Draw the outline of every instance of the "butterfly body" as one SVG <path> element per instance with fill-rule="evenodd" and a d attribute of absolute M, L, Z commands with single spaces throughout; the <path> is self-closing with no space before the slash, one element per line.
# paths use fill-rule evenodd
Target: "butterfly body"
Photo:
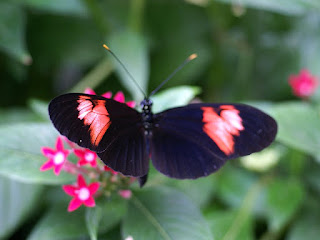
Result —
<path fill-rule="evenodd" d="M 277 133 L 277 124 L 273 118 L 259 110 L 250 106 L 242 104 L 218 104 L 206 103 L 190 104 L 186 106 L 170 109 L 156 114 L 152 114 L 152 101 L 147 98 L 141 102 L 142 112 L 137 111 L 122 103 L 96 95 L 70 93 L 60 96 L 52 100 L 49 106 L 49 114 L 52 122 L 59 132 L 70 140 L 97 153 L 104 163 L 114 170 L 126 175 L 145 178 L 148 172 L 150 159 L 157 170 L 170 177 L 181 179 L 193 179 L 211 174 L 219 169 L 229 159 L 247 155 L 261 150 L 271 144 Z"/>
<path fill-rule="evenodd" d="M 143 126 L 145 130 L 145 135 L 148 136 L 152 134 L 153 122 L 153 114 L 151 108 L 152 110 L 152 100 L 151 100 L 147 98 L 143 100 L 140 105 L 142 106 L 142 110 L 141 117 L 142 115 Z"/>

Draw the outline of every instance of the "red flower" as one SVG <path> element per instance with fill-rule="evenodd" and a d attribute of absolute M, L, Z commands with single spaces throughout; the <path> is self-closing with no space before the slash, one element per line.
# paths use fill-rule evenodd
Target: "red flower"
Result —
<path fill-rule="evenodd" d="M 302 69 L 298 75 L 291 75 L 289 78 L 289 83 L 293 91 L 293 94 L 299 97 L 306 98 L 306 97 L 310 97 L 315 91 L 319 83 L 318 79 L 314 76 L 306 69 Z"/>
<path fill-rule="evenodd" d="M 88 207 L 94 207 L 95 205 L 95 201 L 93 197 L 93 196 L 97 191 L 99 187 L 99 182 L 94 182 L 87 186 L 87 185 L 83 176 L 82 175 L 78 175 L 77 184 L 77 186 L 69 185 L 65 185 L 62 187 L 65 192 L 69 195 L 73 197 L 74 197 L 70 202 L 68 207 L 68 211 L 70 212 L 75 210 L 81 206 L 83 204 Z"/>
<path fill-rule="evenodd" d="M 96 162 L 97 155 L 96 153 L 91 151 L 88 149 L 74 149 L 74 154 L 80 158 L 77 164 L 80 166 L 84 165 L 89 164 L 93 167 L 96 167 L 97 165 L 97 160 Z"/>
<path fill-rule="evenodd" d="M 66 160 L 69 153 L 69 151 L 64 149 L 62 139 L 59 137 L 58 136 L 56 143 L 56 149 L 57 150 L 46 147 L 42 147 L 41 150 L 44 156 L 45 156 L 50 159 L 40 167 L 40 171 L 45 171 L 49 169 L 53 168 L 54 170 L 55 175 L 59 175 L 60 172 Z"/>
<path fill-rule="evenodd" d="M 120 91 L 116 93 L 113 99 L 116 101 L 123 103 L 125 103 L 125 97 L 123 93 L 123 92 Z M 96 95 L 96 93 L 90 88 L 86 88 L 84 92 L 84 93 L 94 95 Z M 110 98 L 112 97 L 112 93 L 109 91 L 101 95 L 102 96 L 109 99 Z M 130 102 L 126 102 L 126 103 L 129 107 L 134 108 L 135 106 L 135 102 L 133 101 L 128 101 Z"/>

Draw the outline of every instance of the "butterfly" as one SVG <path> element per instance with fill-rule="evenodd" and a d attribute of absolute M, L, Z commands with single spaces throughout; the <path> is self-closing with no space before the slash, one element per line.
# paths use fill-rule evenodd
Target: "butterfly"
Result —
<path fill-rule="evenodd" d="M 76 93 L 69 93 L 57 97 L 49 103 L 49 114 L 52 122 L 56 129 L 63 135 L 80 146 L 95 151 L 104 163 L 112 169 L 125 175 L 144 178 L 148 173 L 150 157 L 155 168 L 160 172 L 169 177 L 181 179 L 193 179 L 208 175 L 218 170 L 229 159 L 236 158 L 260 151 L 270 145 L 275 138 L 277 131 L 277 125 L 275 120 L 265 113 L 253 107 L 242 104 L 230 104 L 198 103 L 170 109 L 156 114 L 152 114 L 152 101 L 147 98 L 141 102 L 142 113 L 122 103 L 96 95 Z"/>
<path fill-rule="evenodd" d="M 128 176 L 138 177 L 141 187 L 147 180 L 150 159 L 158 171 L 169 177 L 180 179 L 194 179 L 208 175 L 218 170 L 225 164 L 227 160 L 251 154 L 267 147 L 274 141 L 277 131 L 277 123 L 272 117 L 254 107 L 242 104 L 233 104 L 197 103 L 166 110 L 153 115 L 151 96 L 158 90 L 178 71 L 192 59 L 196 58 L 196 54 L 192 54 L 164 81 L 147 97 L 141 102 L 142 111 L 140 112 L 122 103 L 96 95 L 73 93 L 61 95 L 52 100 L 49 105 L 49 113 L 51 121 L 57 130 L 63 135 L 80 146 L 95 151 L 104 163 L 113 170 Z M 124 65 L 108 47 L 103 45 L 110 52 L 121 65 L 136 85 L 136 82 Z"/>

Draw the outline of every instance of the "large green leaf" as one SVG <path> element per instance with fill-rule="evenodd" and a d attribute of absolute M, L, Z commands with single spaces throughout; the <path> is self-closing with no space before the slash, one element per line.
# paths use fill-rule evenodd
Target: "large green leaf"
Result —
<path fill-rule="evenodd" d="M 74 176 L 62 172 L 58 177 L 53 174 L 53 171 L 40 172 L 40 167 L 47 159 L 41 154 L 41 147 L 47 146 L 53 148 L 55 147 L 55 141 L 58 135 L 51 124 L 35 123 L 18 123 L 20 124 L 2 125 L 0 128 L 0 174 L 8 177 L 14 179 L 25 182 L 32 183 L 59 184 L 74 180 Z"/>
<path fill-rule="evenodd" d="M 191 240 L 213 239 L 207 224 L 201 214 L 199 209 L 183 194 L 167 188 L 147 188 L 135 193 L 130 201 L 127 215 L 124 220 L 122 232 L 124 238 L 131 236 L 135 239 L 143 240 L 148 239 L 158 240 L 159 239 L 174 240 L 178 239 Z"/>
<path fill-rule="evenodd" d="M 146 93 L 148 84 L 149 70 L 148 44 L 145 39 L 139 34 L 128 31 L 124 31 L 113 35 L 110 40 L 110 49 L 114 52 L 134 78 L 137 83 L 144 93 Z M 140 90 L 129 76 L 122 66 L 112 57 L 116 70 L 124 87 L 126 87 L 136 101 L 141 101 L 144 97 Z"/>
<path fill-rule="evenodd" d="M 190 197 L 190 199 L 200 207 L 202 207 L 208 204 L 211 199 L 212 199 L 217 188 L 216 183 L 217 185 L 217 178 L 215 174 L 210 174 L 212 175 L 196 179 L 188 180 L 190 179 L 182 180 L 172 179 L 165 176 L 162 177 L 167 179 L 165 180 L 166 185 L 169 185 L 174 187 L 180 190 Z"/>
<path fill-rule="evenodd" d="M 188 104 L 195 96 L 201 92 L 200 88 L 199 87 L 187 86 L 179 86 L 162 91 L 152 97 L 151 98 L 153 102 L 153 104 L 152 108 L 154 113 L 160 112 L 165 110 L 171 108 L 182 106 Z"/>
<path fill-rule="evenodd" d="M 320 116 L 318 112 L 310 104 L 302 102 L 285 102 L 287 103 L 276 104 L 271 111 L 277 122 L 279 127 L 279 130 L 277 136 L 277 140 L 292 147 L 314 155 L 319 157 L 320 151 L 320 123 Z"/>
<path fill-rule="evenodd" d="M 23 10 L 18 6 L 14 4 L 4 2 L 0 2 L 0 49 L 8 54 L 22 63 L 27 65 L 31 63 L 32 59 L 26 47 L 25 38 L 25 16 Z"/>
<path fill-rule="evenodd" d="M 85 216 L 83 207 L 71 213 L 67 212 L 67 209 L 60 205 L 57 205 L 50 210 L 40 221 L 35 227 L 28 238 L 28 240 L 45 240 L 78 239 L 88 235 L 85 223 Z"/>
<path fill-rule="evenodd" d="M 300 14 L 304 13 L 308 11 L 320 11 L 320 5 L 319 1 L 315 0 L 284 0 L 280 1 L 274 0 L 241 0 L 237 1 L 231 0 L 218 0 L 218 1 L 231 4 L 237 4 L 241 6 L 245 6 L 259 9 L 272 11 L 287 14 L 293 15 Z"/>
<path fill-rule="evenodd" d="M 38 185 L 34 185 L 17 182 L 13 180 L 0 176 L 0 232 L 0 239 L 2 239 L 9 234 L 25 219 L 28 214 L 32 213 L 33 208 L 34 208 L 40 194 L 42 187 Z"/>

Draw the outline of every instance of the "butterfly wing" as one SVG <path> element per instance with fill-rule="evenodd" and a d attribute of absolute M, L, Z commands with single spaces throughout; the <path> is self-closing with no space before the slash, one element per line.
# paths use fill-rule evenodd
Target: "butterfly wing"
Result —
<path fill-rule="evenodd" d="M 59 96 L 51 101 L 49 105 L 49 113 L 51 120 L 58 131 L 72 141 L 83 147 L 95 151 L 105 164 L 114 170 L 130 176 L 143 176 L 147 174 L 148 170 L 148 154 L 146 151 L 146 142 L 140 113 L 124 104 L 110 99 L 95 95 L 71 93 Z"/>
<path fill-rule="evenodd" d="M 277 125 L 274 119 L 257 109 L 246 105 L 238 104 L 191 104 L 187 106 L 167 110 L 154 116 L 154 126 L 151 144 L 151 157 L 155 168 L 167 176 L 182 179 L 192 179 L 205 176 L 217 170 L 229 159 L 247 155 L 261 150 L 271 144 L 276 135 L 277 129 Z"/>

